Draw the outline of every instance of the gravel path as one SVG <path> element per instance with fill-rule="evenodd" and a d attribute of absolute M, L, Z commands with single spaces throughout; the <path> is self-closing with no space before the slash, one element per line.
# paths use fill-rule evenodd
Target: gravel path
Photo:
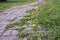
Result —
<path fill-rule="evenodd" d="M 18 21 L 26 15 L 26 11 L 29 10 L 34 9 L 32 8 L 36 9 L 38 7 L 33 5 L 35 5 L 39 3 L 40 2 L 44 3 L 44 1 L 40 0 L 36 1 L 38 2 L 33 2 L 29 4 L 22 5 L 20 8 L 20 6 L 16 6 L 6 10 L 5 11 L 0 13 L 0 36 L 4 30 L 6 26 L 12 22 L 13 23 Z M 15 36 L 17 33 L 17 31 L 13 30 L 8 30 L 2 35 L 4 36 L 0 37 L 0 40 L 16 40 L 16 36 Z M 27 40 L 25 37 L 23 40 Z M 21 39 L 20 38 L 20 40 L 21 40 Z"/>

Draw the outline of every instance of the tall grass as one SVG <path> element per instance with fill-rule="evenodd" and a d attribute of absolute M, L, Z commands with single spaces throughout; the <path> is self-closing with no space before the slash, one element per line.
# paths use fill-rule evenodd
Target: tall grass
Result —
<path fill-rule="evenodd" d="M 45 34 L 49 37 L 49 40 L 60 40 L 60 0 L 47 0 L 46 5 L 43 5 L 42 9 L 43 10 L 38 13 L 39 14 L 38 17 L 39 23 L 43 25 L 43 27 L 46 32 Z"/>

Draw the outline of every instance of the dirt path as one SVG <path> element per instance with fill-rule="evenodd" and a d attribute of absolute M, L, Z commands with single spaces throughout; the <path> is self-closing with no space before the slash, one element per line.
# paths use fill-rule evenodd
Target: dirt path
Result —
<path fill-rule="evenodd" d="M 44 3 L 45 2 L 41 0 L 37 0 L 39 1 L 28 4 L 22 5 L 21 7 L 19 6 L 13 7 L 9 9 L 5 10 L 5 11 L 0 13 L 0 36 L 4 30 L 6 26 L 12 22 L 17 22 L 18 21 L 26 15 L 26 11 L 29 10 L 34 9 L 32 8 L 36 9 L 38 7 L 33 5 L 35 5 L 39 3 L 40 2 Z M 16 40 L 16 36 L 15 36 L 17 33 L 17 31 L 13 30 L 7 30 L 0 39 L 1 40 Z M 23 39 L 26 40 L 28 39 Z M 21 39 L 20 38 L 20 40 L 21 40 Z"/>

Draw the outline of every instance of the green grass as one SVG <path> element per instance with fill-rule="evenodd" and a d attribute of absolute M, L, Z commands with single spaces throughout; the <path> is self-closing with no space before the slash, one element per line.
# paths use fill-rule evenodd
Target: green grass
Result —
<path fill-rule="evenodd" d="M 31 20 L 32 21 L 32 23 L 38 24 L 37 25 L 42 25 L 43 30 L 45 30 L 44 36 L 42 37 L 42 40 L 45 40 L 45 38 L 47 38 L 48 37 L 49 40 L 60 40 L 60 0 L 48 0 L 48 1 L 46 0 L 46 4 L 42 5 L 40 9 L 43 9 L 41 11 L 37 11 L 36 13 L 35 9 L 32 10 L 32 11 L 30 10 L 30 11 L 27 11 L 29 13 L 29 16 L 27 18 L 25 17 L 21 19 L 19 22 L 15 23 L 15 25 L 18 25 L 19 27 L 22 27 L 23 25 L 25 25 L 28 23 L 27 21 L 30 21 Z M 40 37 L 40 36 L 37 36 L 38 35 L 37 31 L 38 29 L 36 30 L 36 27 L 32 29 L 36 31 L 36 33 L 37 33 L 35 37 L 35 34 L 34 34 L 34 37 L 38 38 L 37 37 Z M 33 15 L 31 14 L 33 11 L 35 14 L 34 14 Z M 22 36 L 25 36 L 22 34 Z M 37 40 L 34 38 L 35 40 Z M 16 30 L 19 31 L 19 30 Z M 36 15 L 36 14 L 38 14 Z M 40 33 L 39 34 L 40 35 Z M 29 18 L 30 17 L 30 18 Z M 32 20 L 31 19 L 32 19 Z M 20 33 L 19 34 L 20 34 Z M 20 35 L 21 36 L 21 35 Z M 33 37 L 32 38 L 33 38 Z M 38 40 L 38 39 L 37 39 Z"/>
<path fill-rule="evenodd" d="M 21 6 L 23 4 L 29 3 L 34 1 L 32 0 L 9 0 L 6 2 L 0 2 L 0 11 L 11 7 L 14 6 L 18 6 L 16 5 Z"/>
<path fill-rule="evenodd" d="M 43 36 L 42 40 L 46 40 L 44 39 L 47 38 L 50 40 L 60 40 L 60 0 L 50 0 L 46 1 L 46 4 L 42 5 L 40 9 L 43 9 L 37 13 L 38 15 L 39 16 L 35 15 L 36 16 L 32 15 L 31 14 L 33 11 L 32 12 L 30 11 L 26 11 L 29 12 L 31 16 L 32 17 L 34 17 L 32 21 L 34 21 L 34 23 L 38 24 L 36 25 L 41 24 L 42 25 L 44 30 L 45 30 L 44 37 Z M 35 20 L 36 18 L 37 20 L 38 21 Z M 35 10 L 34 12 L 36 12 Z"/>
<path fill-rule="evenodd" d="M 38 13 L 39 14 L 38 17 L 39 24 L 42 24 L 44 29 L 46 32 L 45 34 L 49 37 L 49 40 L 60 40 L 60 30 L 59 32 L 60 28 L 60 0 L 48 0 L 46 4 L 47 5 L 43 5 L 42 9 L 43 10 Z"/>

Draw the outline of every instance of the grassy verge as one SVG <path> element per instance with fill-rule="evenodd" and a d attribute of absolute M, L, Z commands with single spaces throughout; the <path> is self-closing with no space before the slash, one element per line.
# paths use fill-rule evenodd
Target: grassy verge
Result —
<path fill-rule="evenodd" d="M 43 25 L 43 27 L 46 32 L 45 34 L 49 37 L 49 40 L 60 40 L 60 30 L 59 32 L 60 28 L 60 15 L 59 17 L 60 13 L 60 0 L 48 0 L 47 2 L 46 0 L 46 5 L 43 5 L 42 9 L 43 10 L 38 13 L 39 14 L 38 17 L 39 23 Z"/>
<path fill-rule="evenodd" d="M 0 2 L 0 11 L 4 9 L 9 8 L 13 6 L 21 6 L 23 4 L 29 3 L 34 1 L 32 0 L 19 0 L 21 1 L 15 0 L 16 1 L 12 0 L 8 0 L 7 2 L 2 2 L 4 3 Z"/>

